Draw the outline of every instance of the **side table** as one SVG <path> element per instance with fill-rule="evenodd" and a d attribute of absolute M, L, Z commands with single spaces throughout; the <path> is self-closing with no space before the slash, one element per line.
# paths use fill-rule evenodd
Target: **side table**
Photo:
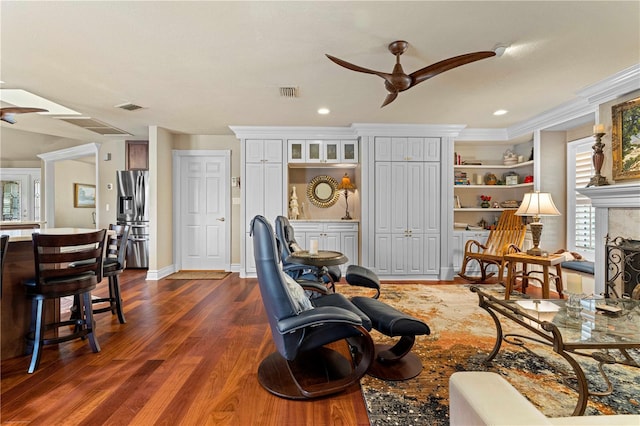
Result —
<path fill-rule="evenodd" d="M 563 290 L 561 264 L 564 260 L 564 256 L 560 255 L 538 256 L 529 255 L 522 252 L 503 255 L 508 264 L 508 272 L 505 296 L 505 300 L 509 300 L 511 292 L 515 286 L 515 281 L 519 276 L 522 280 L 523 293 L 524 293 L 529 280 L 535 280 L 541 283 L 542 287 L 542 299 L 549 299 L 549 284 L 550 280 L 554 280 L 559 297 L 564 299 Z M 536 270 L 527 271 L 528 265 L 540 265 L 543 269 L 542 271 Z M 521 272 L 516 270 L 517 263 L 522 263 L 522 268 Z M 555 274 L 550 272 L 549 267 L 555 267 Z M 542 273 L 542 278 L 532 275 Z"/>

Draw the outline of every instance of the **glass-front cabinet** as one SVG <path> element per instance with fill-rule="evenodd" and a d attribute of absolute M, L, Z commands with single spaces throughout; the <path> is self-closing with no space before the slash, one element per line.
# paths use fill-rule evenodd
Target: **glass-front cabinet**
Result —
<path fill-rule="evenodd" d="M 356 140 L 323 140 L 319 139 L 311 140 L 298 140 L 290 139 L 288 142 L 288 163 L 309 163 L 313 164 L 358 163 L 358 145 Z"/>

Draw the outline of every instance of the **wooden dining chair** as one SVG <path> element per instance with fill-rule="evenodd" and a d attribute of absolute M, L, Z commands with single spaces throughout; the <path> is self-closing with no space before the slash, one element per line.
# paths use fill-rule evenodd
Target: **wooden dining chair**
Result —
<path fill-rule="evenodd" d="M 106 229 L 93 232 L 74 234 L 32 234 L 35 266 L 35 277 L 24 282 L 26 294 L 32 301 L 30 329 L 26 336 L 27 352 L 32 354 L 28 372 L 33 373 L 39 366 L 43 345 L 60 343 L 79 338 L 88 338 L 92 352 L 99 352 L 100 348 L 95 333 L 95 325 L 92 313 L 91 292 L 102 279 L 103 257 Z M 78 314 L 76 318 L 45 323 L 47 305 L 46 301 L 69 296 L 77 296 Z M 71 326 L 70 331 L 65 331 Z M 48 332 L 55 329 L 54 333 Z"/>

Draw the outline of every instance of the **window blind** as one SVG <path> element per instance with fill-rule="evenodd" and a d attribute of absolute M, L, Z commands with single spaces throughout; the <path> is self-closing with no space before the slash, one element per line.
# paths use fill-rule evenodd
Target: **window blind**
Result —
<path fill-rule="evenodd" d="M 595 250 L 595 209 L 591 204 L 591 200 L 585 196 L 576 191 L 575 196 L 575 244 L 576 248 L 591 250 Z M 594 171 L 592 164 L 592 151 L 576 152 L 575 165 L 575 188 L 581 188 L 587 186 Z"/>

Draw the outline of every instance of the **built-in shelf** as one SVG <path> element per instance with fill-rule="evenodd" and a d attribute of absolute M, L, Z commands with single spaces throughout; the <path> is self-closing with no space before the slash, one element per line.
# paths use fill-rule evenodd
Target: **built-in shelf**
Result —
<path fill-rule="evenodd" d="M 483 211 L 492 212 L 501 212 L 507 210 L 517 210 L 514 208 L 484 208 L 479 207 L 475 208 L 454 208 L 454 211 L 459 212 L 485 212 Z"/>
<path fill-rule="evenodd" d="M 454 165 L 454 169 L 512 169 L 524 167 L 528 166 L 533 165 L 534 161 L 525 161 L 527 162 L 518 163 L 510 165 L 498 164 L 493 164 L 471 165 Z"/>
<path fill-rule="evenodd" d="M 453 186 L 457 189 L 470 188 L 477 189 L 481 188 L 490 189 L 504 189 L 517 188 L 522 187 L 533 186 L 533 182 L 528 182 L 530 183 L 524 183 L 512 185 L 459 185 L 455 185 Z"/>

